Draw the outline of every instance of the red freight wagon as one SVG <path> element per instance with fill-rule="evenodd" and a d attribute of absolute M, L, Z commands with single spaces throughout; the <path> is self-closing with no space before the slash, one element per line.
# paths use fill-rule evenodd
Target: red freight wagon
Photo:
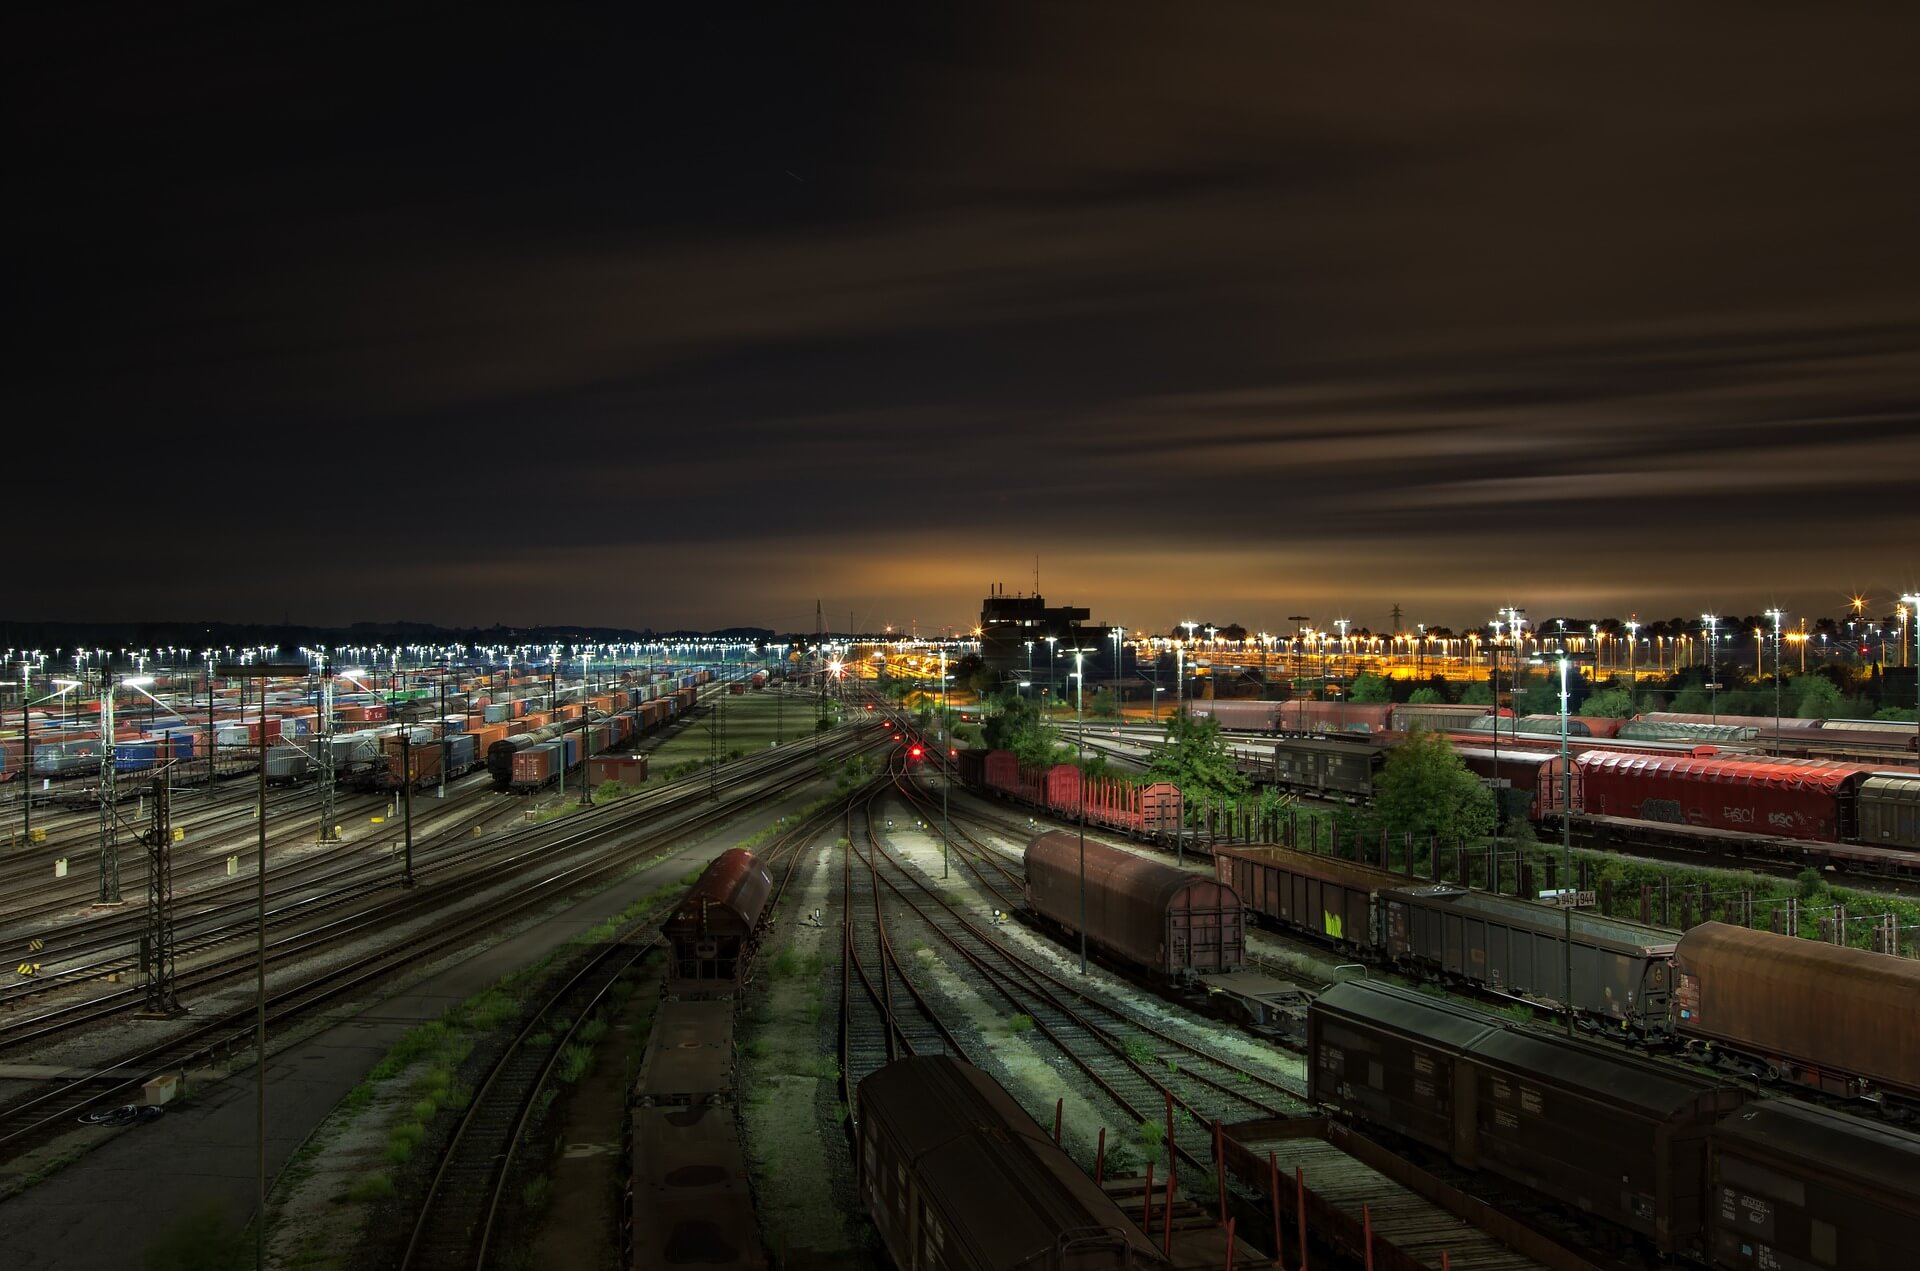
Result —
<path fill-rule="evenodd" d="M 1772 760 L 1677 757 L 1585 751 L 1576 760 L 1586 813 L 1804 839 L 1839 842 L 1855 835 L 1854 797 L 1868 769 L 1858 766 Z"/>

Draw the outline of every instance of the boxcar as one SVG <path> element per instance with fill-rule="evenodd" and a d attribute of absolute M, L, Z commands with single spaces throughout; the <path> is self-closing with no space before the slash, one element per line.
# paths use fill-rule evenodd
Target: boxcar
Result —
<path fill-rule="evenodd" d="M 1405 878 L 1373 867 L 1276 846 L 1218 846 L 1214 853 L 1216 877 L 1235 891 L 1247 912 L 1279 928 L 1303 932 L 1357 951 L 1369 952 L 1381 944 L 1374 920 L 1376 893 L 1404 885 Z"/>
<path fill-rule="evenodd" d="M 1847 1271 L 1893 1271 L 1914 1266 L 1916 1236 L 1920 1234 L 1920 1135 L 1848 1117 L 1785 1098 L 1752 1103 L 1722 1120 L 1713 1134 L 1712 1185 L 1708 1217 L 1712 1265 L 1732 1271 L 1758 1271 L 1763 1268 L 1843 1268 Z"/>
<path fill-rule="evenodd" d="M 1393 707 L 1390 720 L 1392 729 L 1399 732 L 1409 732 L 1417 728 L 1438 732 L 1457 731 L 1467 726 L 1475 719 L 1487 717 L 1491 712 L 1491 707 L 1475 705 L 1421 704 L 1401 704 Z"/>
<path fill-rule="evenodd" d="M 1509 1180 L 1634 1232 L 1668 1254 L 1703 1246 L 1709 1134 L 1714 1123 L 1745 1100 L 1741 1092 L 1605 1045 L 1509 1026 L 1486 1014 L 1391 986 L 1351 981 L 1322 994 L 1309 1011 L 1310 1067 L 1313 1095 L 1446 1153 L 1459 1165 Z"/>
<path fill-rule="evenodd" d="M 1864 778 L 1860 784 L 1857 801 L 1858 817 L 1858 841 L 1864 844 L 1895 847 L 1920 848 L 1920 778 L 1910 774 L 1884 773 Z"/>
<path fill-rule="evenodd" d="M 1308 1015 L 1308 1096 L 1317 1104 L 1340 1108 L 1370 1124 L 1394 1132 L 1467 1164 L 1473 1160 L 1472 1109 L 1462 1116 L 1456 1106 L 1457 1070 L 1471 1044 L 1498 1026 L 1491 1017 L 1446 1000 L 1364 981 L 1350 981 L 1331 986 L 1313 1000 Z"/>
<path fill-rule="evenodd" d="M 1188 705 L 1188 713 L 1196 718 L 1214 718 L 1224 730 L 1236 731 L 1274 732 L 1286 703 L 1254 700 L 1216 700 L 1195 700 Z"/>
<path fill-rule="evenodd" d="M 1837 841 L 1854 838 L 1854 798 L 1866 770 L 1857 766 L 1772 760 L 1673 757 L 1585 751 L 1576 758 L 1585 812 L 1794 838 Z"/>
<path fill-rule="evenodd" d="M 1085 843 L 1085 916 L 1088 944 L 1152 976 L 1173 980 L 1238 969 L 1245 961 L 1244 915 L 1239 896 L 1225 883 L 1091 840 Z M 1026 902 L 1037 915 L 1072 934 L 1080 932 L 1080 839 L 1075 833 L 1052 831 L 1036 836 L 1025 849 Z"/>
<path fill-rule="evenodd" d="M 868 1075 L 858 1086 L 858 1187 L 876 1228 L 898 1267 L 959 1271 L 1126 1271 L 1167 1266 L 1152 1242 L 991 1077 L 964 1062 L 942 1055 L 897 1060 Z"/>
<path fill-rule="evenodd" d="M 773 884 L 767 868 L 749 851 L 735 847 L 716 856 L 662 924 L 661 931 L 669 952 L 668 992 L 676 991 L 676 984 L 726 987 L 736 984 L 758 938 Z"/>
<path fill-rule="evenodd" d="M 1674 1031 L 1684 1038 L 1757 1059 L 1775 1076 L 1844 1096 L 1862 1096 L 1882 1090 L 1920 1099 L 1920 961 L 1709 921 L 1686 932 L 1675 947 Z"/>
<path fill-rule="evenodd" d="M 1298 733 L 1374 733 L 1385 731 L 1390 725 L 1392 707 L 1386 705 L 1302 700 L 1280 703 L 1277 725 L 1283 731 Z"/>
<path fill-rule="evenodd" d="M 1323 796 L 1336 796 L 1354 800 L 1369 800 L 1373 797 L 1375 779 L 1384 762 L 1385 752 L 1370 745 L 1308 737 L 1290 737 L 1273 742 L 1271 771 L 1264 779 L 1266 783 Z"/>
<path fill-rule="evenodd" d="M 1478 988 L 1536 998 L 1558 1005 L 1567 1004 L 1566 912 L 1525 900 L 1468 891 L 1450 883 L 1401 887 L 1379 892 L 1379 920 L 1386 959 L 1419 975 L 1455 979 Z M 1573 912 L 1573 1010 L 1640 1032 L 1666 1032 L 1674 941 L 1670 932 L 1584 911 Z"/>
<path fill-rule="evenodd" d="M 1536 821 L 1546 814 L 1559 811 L 1564 805 L 1559 755 L 1547 750 L 1501 747 L 1497 752 L 1488 745 L 1456 745 L 1455 753 L 1464 766 L 1494 791 L 1503 804 L 1506 815 Z M 1574 775 L 1575 803 L 1578 807 L 1579 777 Z"/>

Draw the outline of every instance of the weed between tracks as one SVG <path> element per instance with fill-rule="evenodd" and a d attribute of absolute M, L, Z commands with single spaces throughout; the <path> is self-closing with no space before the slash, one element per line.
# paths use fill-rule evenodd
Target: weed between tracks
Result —
<path fill-rule="evenodd" d="M 289 1260 L 306 1268 L 346 1267 L 361 1260 L 344 1252 L 357 1240 L 402 1240 L 413 1216 L 404 1199 L 423 1181 L 453 1120 L 473 1099 L 472 1085 L 540 996 L 539 990 L 595 947 L 608 943 L 635 921 L 658 910 L 685 889 L 677 882 L 661 887 L 574 937 L 569 943 L 506 976 L 432 1020 L 407 1031 L 340 1102 L 333 1117 L 291 1163 L 271 1205 L 273 1225 Z M 556 1063 L 556 1078 L 563 1083 L 576 1082 L 592 1063 L 593 1047 L 609 1033 L 605 1021 L 590 1019 L 582 1027 Z M 310 1179 L 340 1217 L 316 1221 L 334 1229 L 323 1235 L 314 1228 L 282 1232 L 295 1193 Z M 549 1045 L 565 1021 L 529 1037 L 534 1044 Z M 519 1198 L 545 1204 L 544 1194 L 530 1182 Z M 539 1097 L 542 1111 L 553 1102 L 558 1090 L 552 1086 Z M 634 990 L 616 985 L 615 996 L 624 1001 Z M 354 1233 L 341 1239 L 340 1223 Z"/>

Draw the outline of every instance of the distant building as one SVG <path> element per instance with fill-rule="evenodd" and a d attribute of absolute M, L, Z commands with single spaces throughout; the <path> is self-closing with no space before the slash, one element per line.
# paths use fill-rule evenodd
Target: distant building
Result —
<path fill-rule="evenodd" d="M 981 658 L 985 666 L 1009 680 L 1030 680 L 1035 696 L 1046 690 L 1056 698 L 1071 694 L 1074 649 L 1085 650 L 1083 661 L 1089 691 L 1128 675 L 1133 663 L 1133 651 L 1122 643 L 1121 664 L 1115 667 L 1114 627 L 1089 623 L 1090 609 L 1069 606 L 1049 607 L 1042 595 L 1006 594 L 997 587 L 983 602 L 980 623 Z"/>

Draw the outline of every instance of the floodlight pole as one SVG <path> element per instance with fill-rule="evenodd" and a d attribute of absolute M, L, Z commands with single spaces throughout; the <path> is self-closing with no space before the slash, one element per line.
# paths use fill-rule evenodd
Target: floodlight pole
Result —
<path fill-rule="evenodd" d="M 1087 971 L 1086 894 L 1086 824 L 1085 791 L 1087 779 L 1084 763 L 1084 736 L 1083 651 L 1077 648 L 1074 651 L 1078 691 L 1076 695 L 1078 774 L 1077 788 L 1079 855 L 1079 919 L 1080 973 L 1084 976 Z"/>
<path fill-rule="evenodd" d="M 1571 901 L 1578 901 L 1571 852 L 1571 776 L 1569 738 L 1569 716 L 1568 661 L 1563 648 L 1559 662 L 1561 689 L 1560 697 L 1561 753 L 1563 772 L 1563 806 L 1561 812 L 1564 879 L 1562 890 L 1571 885 L 1575 888 Z M 1564 921 L 1566 1021 L 1569 1037 L 1574 1031 L 1573 953 L 1572 924 L 1573 903 L 1566 903 Z M 1561 900 L 1566 902 L 1570 899 L 1563 894 Z"/>
<path fill-rule="evenodd" d="M 211 695 L 211 675 L 216 673 L 228 678 L 251 678 L 260 680 L 260 720 L 257 819 L 258 823 L 256 983 L 257 1099 L 257 1188 L 255 1222 L 256 1266 L 265 1267 L 266 1175 L 266 906 L 267 889 L 266 770 L 266 709 L 264 687 L 266 679 L 277 677 L 306 677 L 306 664 L 288 665 L 263 663 L 224 664 L 216 668 L 210 665 L 209 691 Z"/>

